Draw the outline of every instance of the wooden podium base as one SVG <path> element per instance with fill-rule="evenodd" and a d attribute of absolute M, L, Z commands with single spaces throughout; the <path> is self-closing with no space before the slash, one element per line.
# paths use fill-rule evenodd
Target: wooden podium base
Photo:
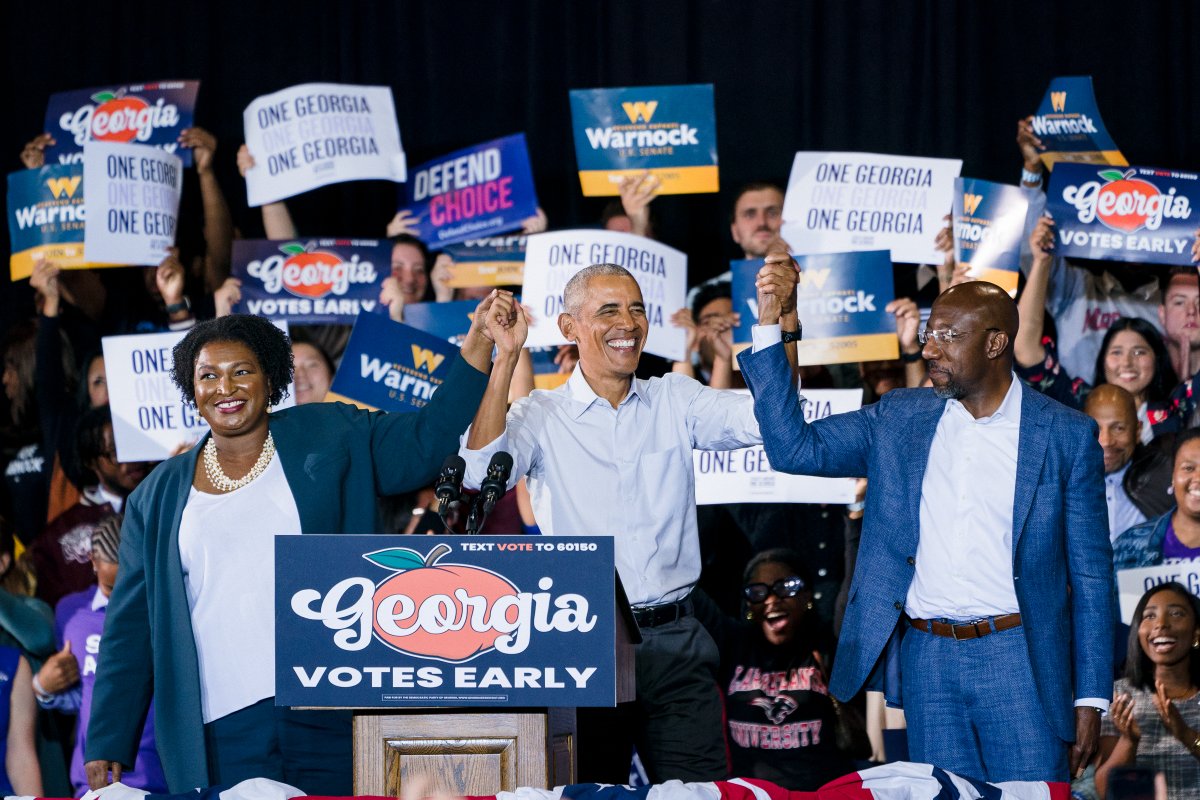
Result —
<path fill-rule="evenodd" d="M 539 708 L 487 711 L 476 709 L 455 710 L 442 708 L 403 711 L 356 711 L 353 724 L 355 773 L 354 794 L 400 797 L 405 781 L 419 775 L 430 781 L 423 794 L 490 795 L 522 787 L 548 788 L 576 783 L 575 716 L 574 708 Z"/>

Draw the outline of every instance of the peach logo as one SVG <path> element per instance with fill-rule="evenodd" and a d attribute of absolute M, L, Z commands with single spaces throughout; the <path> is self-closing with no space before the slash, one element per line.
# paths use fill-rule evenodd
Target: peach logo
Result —
<path fill-rule="evenodd" d="M 546 575 L 538 580 L 538 592 L 522 592 L 504 576 L 480 566 L 440 561 L 453 550 L 447 544 L 437 544 L 425 556 L 411 548 L 389 548 L 364 554 L 362 558 L 391 573 L 377 584 L 365 578 L 346 578 L 323 594 L 310 588 L 298 591 L 290 598 L 292 611 L 303 618 L 321 622 L 334 631 L 333 643 L 344 651 L 364 650 L 374 638 L 397 652 L 424 659 L 460 663 L 492 651 L 517 655 L 528 648 L 532 635 L 554 631 L 585 633 L 593 629 L 598 618 L 589 612 L 588 598 L 571 592 L 552 597 L 553 580 Z"/>
<path fill-rule="evenodd" d="M 71 133 L 76 144 L 81 146 L 90 139 L 113 142 L 149 141 L 155 129 L 176 127 L 181 124 L 178 107 L 160 98 L 152 105 L 137 95 L 126 94 L 123 88 L 115 92 L 103 91 L 90 96 L 93 104 L 85 105 L 73 112 L 67 112 L 60 116 L 59 124 L 62 129 Z"/>
<path fill-rule="evenodd" d="M 1136 176 L 1140 173 L 1135 167 L 1124 172 L 1117 170 L 1102 170 L 1097 173 L 1104 183 L 1092 180 L 1079 185 L 1067 185 L 1062 192 L 1063 199 L 1076 208 L 1079 221 L 1084 224 L 1097 220 L 1110 229 L 1129 234 L 1144 228 L 1151 231 L 1159 229 L 1164 218 L 1188 219 L 1191 215 L 1190 201 L 1186 196 L 1179 195 L 1173 186 L 1164 194 L 1152 183 Z"/>
<path fill-rule="evenodd" d="M 378 276 L 372 262 L 361 260 L 356 253 L 347 262 L 338 253 L 318 248 L 316 241 L 305 245 L 298 242 L 283 244 L 279 249 L 285 255 L 274 255 L 265 259 L 252 261 L 247 266 L 247 273 L 263 282 L 264 291 L 274 294 L 284 290 L 295 296 L 306 298 L 320 298 L 331 294 L 339 296 L 344 295 L 352 284 L 374 283 Z"/>

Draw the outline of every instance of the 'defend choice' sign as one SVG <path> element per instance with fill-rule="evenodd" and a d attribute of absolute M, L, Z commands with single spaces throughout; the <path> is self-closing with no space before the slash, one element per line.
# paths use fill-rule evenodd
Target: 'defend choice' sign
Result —
<path fill-rule="evenodd" d="M 276 704 L 283 706 L 335 707 L 490 706 L 611 706 L 615 705 L 615 618 L 613 541 L 611 537 L 442 537 L 306 535 L 276 537 Z"/>

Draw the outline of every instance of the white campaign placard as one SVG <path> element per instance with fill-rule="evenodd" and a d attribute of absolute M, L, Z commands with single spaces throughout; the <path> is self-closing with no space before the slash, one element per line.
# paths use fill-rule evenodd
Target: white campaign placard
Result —
<path fill-rule="evenodd" d="M 186 331 L 170 331 L 158 333 L 138 334 L 103 337 L 102 343 L 118 461 L 160 461 L 169 457 L 181 446 L 190 446 L 208 431 L 208 426 L 193 406 L 183 402 L 179 391 L 171 379 L 172 349 L 186 335 Z M 277 408 L 294 406 L 294 386 L 289 385 L 288 396 Z M 286 332 L 286 322 L 274 323 Z"/>
<path fill-rule="evenodd" d="M 728 451 L 693 451 L 697 503 L 701 505 L 751 502 L 848 504 L 855 500 L 855 478 L 828 478 L 794 475 L 777 472 L 771 468 L 762 445 Z M 847 389 L 803 390 L 805 419 L 810 423 L 832 415 L 858 410 L 862 403 L 862 390 Z"/>
<path fill-rule="evenodd" d="M 177 156 L 150 145 L 88 141 L 83 148 L 84 184 L 87 188 L 84 201 L 85 218 L 84 257 L 88 262 L 153 266 L 161 262 L 175 243 L 183 175 L 182 160 Z"/>
<path fill-rule="evenodd" d="M 1126 624 L 1130 623 L 1137 604 L 1144 593 L 1153 586 L 1172 581 L 1182 584 L 1193 594 L 1200 596 L 1200 559 L 1177 561 L 1149 567 L 1120 570 L 1116 573 L 1119 594 L 1120 620 Z"/>
<path fill-rule="evenodd" d="M 390 87 L 324 83 L 298 85 L 255 99 L 244 111 L 245 143 L 256 165 L 245 173 L 249 205 L 254 207 L 291 197 L 324 185 L 352 180 L 379 179 L 401 182 L 406 181 L 406 163 Z"/>
<path fill-rule="evenodd" d="M 555 346 L 566 343 L 558 328 L 557 319 L 563 308 L 563 291 L 568 280 L 584 267 L 602 263 L 616 264 L 629 270 L 638 282 L 643 296 L 649 328 L 645 351 L 672 360 L 683 360 L 687 337 L 684 330 L 671 325 L 670 318 L 673 313 L 686 305 L 687 255 L 653 240 L 635 235 L 595 229 L 578 229 L 537 234 L 527 237 L 522 301 L 535 315 L 527 341 L 527 347 Z"/>
<path fill-rule="evenodd" d="M 941 264 L 944 255 L 935 249 L 934 240 L 952 206 L 954 181 L 961 171 L 962 160 L 863 153 L 831 152 L 798 152 L 795 157 L 784 202 L 782 235 L 795 255 L 890 249 L 895 263 Z"/>

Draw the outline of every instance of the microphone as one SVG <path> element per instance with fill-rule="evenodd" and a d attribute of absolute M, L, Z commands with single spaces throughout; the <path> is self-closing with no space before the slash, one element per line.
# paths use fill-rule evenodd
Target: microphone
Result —
<path fill-rule="evenodd" d="M 486 476 L 480 485 L 480 489 L 470 511 L 466 524 L 466 534 L 477 534 L 487 516 L 493 511 L 496 504 L 507 490 L 507 482 L 513 467 L 513 459 L 509 453 L 501 451 L 493 455 L 488 466 Z"/>
<path fill-rule="evenodd" d="M 452 454 L 445 459 L 434 486 L 434 491 L 438 501 L 438 516 L 443 516 L 450 507 L 458 503 L 460 497 L 465 470 L 465 460 L 457 454 Z"/>
<path fill-rule="evenodd" d="M 490 514 L 499 500 L 507 490 L 507 484 L 513 465 L 513 458 L 508 452 L 500 451 L 493 456 L 489 463 L 485 479 L 481 482 L 478 502 L 482 505 L 482 512 L 484 516 Z"/>

